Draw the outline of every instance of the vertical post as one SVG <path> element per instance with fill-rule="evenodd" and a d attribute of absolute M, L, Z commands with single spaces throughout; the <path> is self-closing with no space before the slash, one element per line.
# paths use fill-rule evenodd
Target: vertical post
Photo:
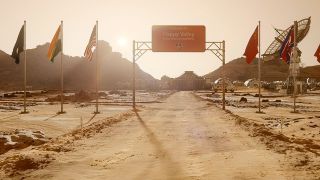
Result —
<path fill-rule="evenodd" d="M 294 108 L 293 112 L 296 113 L 296 80 L 297 72 L 296 68 L 297 58 L 298 54 L 297 56 L 297 39 L 298 25 L 297 21 L 294 21 L 294 41 L 293 56 L 292 60 L 293 66 L 292 68 L 293 72 L 292 71 L 293 79 L 293 85 L 294 87 L 293 92 L 294 104 Z"/>
<path fill-rule="evenodd" d="M 99 82 L 99 64 L 98 60 L 99 62 L 98 53 L 98 21 L 96 21 L 96 51 L 95 49 L 96 53 L 96 109 L 94 113 L 97 114 L 99 113 L 98 106 L 99 93 L 98 90 L 99 84 L 98 86 Z"/>
<path fill-rule="evenodd" d="M 63 75 L 64 77 L 63 72 L 63 21 L 61 21 L 61 27 L 60 25 L 61 31 L 61 48 L 60 59 L 61 57 L 60 61 L 61 81 L 61 90 L 60 94 L 61 98 L 61 109 L 59 113 L 64 113 L 63 107 L 64 101 L 64 89 L 63 85 L 64 85 L 63 79 L 64 81 Z"/>
<path fill-rule="evenodd" d="M 258 104 L 259 108 L 258 113 L 261 113 L 261 23 L 259 20 L 259 24 L 258 29 L 259 29 L 258 40 L 259 38 L 258 44 L 259 42 L 258 49 L 259 53 L 258 66 L 258 80 L 259 82 L 258 87 L 259 85 L 258 89 L 259 88 L 258 92 L 259 96 L 259 104 L 258 102 L 259 106 Z"/>
<path fill-rule="evenodd" d="M 132 89 L 133 87 L 132 91 L 133 90 L 132 94 L 133 108 L 134 110 L 135 108 L 135 93 L 136 89 L 135 84 L 135 62 L 136 64 L 135 59 L 135 52 L 136 48 L 135 47 L 136 42 L 134 39 L 133 44 L 133 76 Z"/>
<path fill-rule="evenodd" d="M 223 91 L 222 104 L 222 109 L 225 110 L 225 88 L 226 90 L 225 85 L 225 41 L 223 41 L 222 44 L 223 59 L 222 62 L 223 64 L 222 65 L 223 83 L 222 88 L 223 86 L 223 90 L 222 93 Z"/>
<path fill-rule="evenodd" d="M 26 94 L 27 78 L 27 73 L 26 75 L 27 67 L 27 54 L 26 50 L 27 52 L 26 45 L 26 19 L 24 22 L 24 109 L 22 113 L 25 113 L 23 114 L 27 113 L 26 106 Z"/>
<path fill-rule="evenodd" d="M 80 120 L 80 126 L 82 132 L 83 124 L 83 119 L 81 115 Z"/>

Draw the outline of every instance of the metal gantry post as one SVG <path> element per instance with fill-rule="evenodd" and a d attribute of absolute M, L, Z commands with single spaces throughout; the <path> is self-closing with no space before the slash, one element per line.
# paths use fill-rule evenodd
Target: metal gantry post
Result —
<path fill-rule="evenodd" d="M 222 63 L 223 79 L 223 92 L 222 105 L 222 109 L 225 110 L 225 88 L 226 90 L 225 85 L 225 41 L 223 41 L 222 44 L 222 55 L 223 55 L 222 59 Z"/>
<path fill-rule="evenodd" d="M 135 54 L 136 48 L 136 42 L 134 39 L 133 44 L 133 72 L 132 87 L 132 92 L 133 90 L 132 95 L 132 104 L 134 110 L 135 108 L 135 93 L 136 89 L 135 84 L 135 62 L 136 64 L 135 60 L 136 52 Z"/>
<path fill-rule="evenodd" d="M 151 46 L 149 44 L 152 42 L 144 41 L 135 41 L 134 39 L 133 44 L 133 69 L 132 74 L 133 72 L 132 81 L 132 105 L 134 110 L 136 107 L 136 63 L 138 59 L 148 51 L 152 50 Z"/>
<path fill-rule="evenodd" d="M 221 41 L 223 42 L 206 42 L 207 45 L 208 43 L 208 47 L 206 49 L 207 51 L 211 51 L 220 61 L 221 59 L 222 65 L 222 109 L 225 110 L 225 92 L 226 88 L 225 77 L 225 45 L 225 41 Z"/>

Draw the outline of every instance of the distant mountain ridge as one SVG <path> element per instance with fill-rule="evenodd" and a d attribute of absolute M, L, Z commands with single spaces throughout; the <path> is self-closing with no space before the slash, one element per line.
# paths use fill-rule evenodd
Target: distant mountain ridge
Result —
<path fill-rule="evenodd" d="M 132 63 L 126 59 L 122 57 L 120 53 L 116 52 L 112 52 L 112 49 L 108 43 L 104 41 L 99 41 L 99 51 L 100 81 L 99 86 L 101 90 L 120 89 L 131 89 L 132 83 Z M 47 58 L 47 52 L 49 47 L 49 43 L 46 44 L 37 46 L 36 48 L 27 50 L 27 84 L 34 89 L 47 89 L 51 90 L 60 88 L 60 59 L 58 55 L 53 64 Z M 96 76 L 95 69 L 96 65 L 95 58 L 91 62 L 82 57 L 75 57 L 64 55 L 63 59 L 64 67 L 64 86 L 66 90 L 92 90 L 95 88 Z M 24 62 L 23 53 L 21 53 L 21 62 L 17 66 L 11 56 L 0 50 L 0 90 L 15 90 L 22 89 L 23 85 L 23 72 Z M 154 85 L 157 80 L 150 75 L 142 71 L 137 64 L 136 68 L 137 88 L 147 89 L 154 86 Z"/>
<path fill-rule="evenodd" d="M 251 64 L 247 64 L 244 58 L 239 58 L 228 62 L 225 66 L 225 73 L 226 77 L 233 81 L 237 80 L 244 81 L 249 79 L 258 77 L 258 62 L 256 58 Z M 286 80 L 289 74 L 289 65 L 285 63 L 279 59 L 275 59 L 273 60 L 261 62 L 261 79 L 265 81 L 277 81 L 282 80 L 280 81 Z M 314 78 L 320 80 L 320 65 L 316 66 L 301 68 L 301 77 L 305 78 L 309 77 Z M 206 78 L 217 79 L 222 77 L 222 66 L 216 70 L 203 76 Z"/>

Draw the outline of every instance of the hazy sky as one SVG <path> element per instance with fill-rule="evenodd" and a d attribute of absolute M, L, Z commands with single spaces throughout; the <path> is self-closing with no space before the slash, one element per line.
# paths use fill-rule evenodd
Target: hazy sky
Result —
<path fill-rule="evenodd" d="M 151 25 L 206 25 L 207 41 L 217 41 L 226 40 L 226 56 L 227 62 L 243 55 L 247 42 L 260 19 L 262 24 L 262 51 L 264 52 L 275 36 L 274 27 L 285 29 L 296 20 L 312 16 L 311 29 L 307 37 L 299 46 L 303 53 L 302 61 L 306 66 L 318 64 L 313 55 L 320 42 L 320 0 L 207 0 L 0 0 L 0 15 L 1 19 L 0 38 L 0 49 L 10 54 L 23 21 L 27 19 L 27 48 L 32 48 L 50 41 L 61 20 L 64 20 L 64 52 L 69 55 L 76 56 L 82 56 L 94 24 L 99 19 L 99 39 L 108 41 L 115 51 L 121 52 L 125 58 L 132 60 L 132 40 L 151 41 Z M 193 70 L 199 75 L 203 75 L 218 68 L 221 63 L 214 55 L 208 52 L 204 53 L 156 53 L 148 52 L 137 62 L 143 70 L 158 78 L 165 74 L 175 78 L 187 70 Z"/>

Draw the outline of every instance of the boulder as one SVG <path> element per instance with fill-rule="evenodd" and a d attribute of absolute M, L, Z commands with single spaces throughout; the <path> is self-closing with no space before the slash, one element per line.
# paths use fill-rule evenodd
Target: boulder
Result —
<path fill-rule="evenodd" d="M 247 98 L 243 97 L 242 96 L 239 102 L 245 102 L 246 103 L 247 102 Z"/>
<path fill-rule="evenodd" d="M 39 131 L 23 130 L 14 130 L 16 131 L 1 133 L 7 135 L 0 135 L 0 154 L 3 154 L 12 149 L 23 149 L 30 146 L 36 146 L 41 145 L 47 142 L 48 140 L 45 136 L 43 132 Z"/>

